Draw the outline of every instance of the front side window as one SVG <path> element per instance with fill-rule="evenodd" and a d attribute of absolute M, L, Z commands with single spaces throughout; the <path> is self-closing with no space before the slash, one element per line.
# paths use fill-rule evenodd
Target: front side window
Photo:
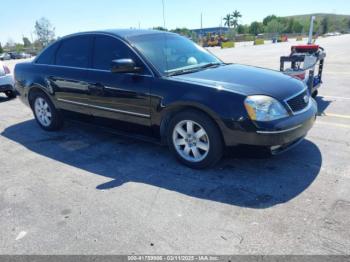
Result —
<path fill-rule="evenodd" d="M 111 64 L 113 60 L 129 58 L 133 59 L 135 63 L 139 66 L 139 62 L 136 56 L 129 47 L 119 40 L 115 38 L 108 36 L 96 36 L 94 41 L 94 45 L 93 60 L 92 66 L 94 69 L 105 70 L 111 70 Z"/>
<path fill-rule="evenodd" d="M 159 33 L 153 34 L 130 37 L 129 40 L 157 69 L 164 74 L 168 74 L 183 70 L 188 70 L 201 68 L 211 64 L 221 64 L 222 62 L 203 48 L 186 38 L 174 34 Z"/>
<path fill-rule="evenodd" d="M 56 55 L 56 65 L 75 67 L 84 68 L 89 68 L 89 56 L 91 48 L 91 36 L 77 36 L 63 41 Z"/>

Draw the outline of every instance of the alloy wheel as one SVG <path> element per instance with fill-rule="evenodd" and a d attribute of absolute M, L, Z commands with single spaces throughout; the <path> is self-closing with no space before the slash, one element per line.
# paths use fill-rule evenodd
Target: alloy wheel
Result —
<path fill-rule="evenodd" d="M 178 154 L 183 158 L 188 161 L 193 162 L 200 162 L 205 159 L 209 152 L 210 147 L 210 143 L 208 135 L 204 128 L 199 124 L 194 121 L 190 120 L 183 120 L 176 125 L 173 131 L 173 143 Z"/>
<path fill-rule="evenodd" d="M 52 114 L 51 109 L 49 105 L 45 99 L 41 97 L 37 97 L 35 101 L 34 106 L 35 113 L 39 122 L 44 126 L 47 127 L 51 125 L 52 121 Z"/>

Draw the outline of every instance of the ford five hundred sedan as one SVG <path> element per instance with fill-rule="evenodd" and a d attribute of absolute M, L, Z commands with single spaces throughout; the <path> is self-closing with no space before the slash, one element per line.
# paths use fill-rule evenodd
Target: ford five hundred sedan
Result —
<path fill-rule="evenodd" d="M 56 130 L 62 127 L 65 112 L 72 112 L 112 121 L 142 126 L 158 132 L 157 137 L 168 144 L 170 149 L 181 162 L 193 168 L 203 168 L 211 166 L 219 161 L 226 146 L 245 145 L 253 145 L 267 148 L 274 153 L 279 153 L 297 144 L 305 137 L 315 121 L 317 107 L 303 82 L 275 71 L 237 64 L 224 63 L 204 49 L 186 38 L 171 33 L 147 30 L 109 30 L 74 34 L 60 39 L 48 47 L 32 62 L 18 64 L 15 69 L 16 88 L 24 102 L 30 106 L 40 127 L 49 131 Z"/>

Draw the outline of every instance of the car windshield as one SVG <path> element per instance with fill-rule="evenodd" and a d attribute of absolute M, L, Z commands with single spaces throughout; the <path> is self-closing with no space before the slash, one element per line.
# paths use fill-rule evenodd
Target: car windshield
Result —
<path fill-rule="evenodd" d="M 153 34 L 129 37 L 129 41 L 158 69 L 162 73 L 168 75 L 172 75 L 185 73 L 203 69 L 207 67 L 222 64 L 222 62 L 203 48 L 186 38 L 173 34 L 166 33 L 162 34 L 156 33 L 158 34 Z"/>

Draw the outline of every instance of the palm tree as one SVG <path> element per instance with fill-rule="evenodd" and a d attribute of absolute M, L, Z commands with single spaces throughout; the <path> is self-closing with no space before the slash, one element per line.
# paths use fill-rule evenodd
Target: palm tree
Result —
<path fill-rule="evenodd" d="M 235 10 L 232 15 L 233 17 L 237 19 L 242 17 L 241 13 L 237 10 Z"/>
<path fill-rule="evenodd" d="M 242 17 L 241 13 L 237 10 L 235 10 L 231 16 L 232 18 L 231 25 L 235 28 L 239 25 L 238 20 L 238 19 Z"/>
<path fill-rule="evenodd" d="M 229 28 L 232 26 L 232 18 L 233 18 L 231 14 L 227 14 L 226 17 L 225 17 L 222 19 L 226 22 L 223 24 Z"/>

